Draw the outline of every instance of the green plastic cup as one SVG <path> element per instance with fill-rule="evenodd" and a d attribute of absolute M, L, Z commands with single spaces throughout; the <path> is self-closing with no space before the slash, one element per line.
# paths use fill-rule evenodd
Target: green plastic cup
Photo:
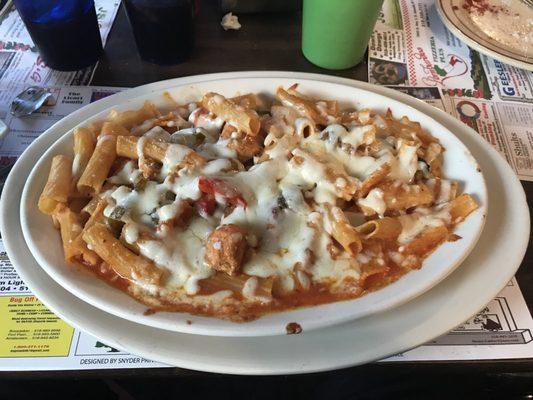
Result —
<path fill-rule="evenodd" d="M 314 64 L 323 68 L 336 70 L 350 68 L 361 62 L 364 55 L 371 35 L 382 5 L 383 0 L 304 0 L 303 5 L 302 40 L 302 50 L 305 57 Z"/>

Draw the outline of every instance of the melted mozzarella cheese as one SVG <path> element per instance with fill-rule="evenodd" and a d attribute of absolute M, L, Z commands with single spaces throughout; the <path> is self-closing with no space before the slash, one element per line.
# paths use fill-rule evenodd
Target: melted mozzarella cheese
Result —
<path fill-rule="evenodd" d="M 138 240 L 139 236 L 139 229 L 138 224 L 134 223 L 126 223 L 123 229 L 123 232 L 124 238 L 128 244 L 133 244 Z"/>
<path fill-rule="evenodd" d="M 315 230 L 307 225 L 307 218 L 290 210 L 286 210 L 278 216 L 274 222 L 264 233 L 259 243 L 258 249 L 247 264 L 244 267 L 244 272 L 250 275 L 262 277 L 289 275 L 297 264 L 305 268 L 309 266 L 310 262 L 310 257 L 309 252 L 312 248 L 314 239 L 316 235 Z"/>
<path fill-rule="evenodd" d="M 313 253 L 315 258 L 315 262 L 308 270 L 311 274 L 315 282 L 340 282 L 343 278 L 350 277 L 357 279 L 360 277 L 358 266 L 358 262 L 346 254 L 339 255 L 334 262 L 328 250 L 328 246 L 332 245 L 332 241 L 331 236 L 327 233 L 325 229 L 319 229 L 317 237 L 313 249 Z"/>
<path fill-rule="evenodd" d="M 363 180 L 381 165 L 386 162 L 385 158 L 376 159 L 374 157 L 357 154 L 351 154 L 340 147 L 336 145 L 336 136 L 331 135 L 324 141 L 318 139 L 317 135 L 309 138 L 302 144 L 304 148 L 314 154 L 318 154 L 330 164 L 337 165 L 337 168 L 343 168 L 351 176 Z M 330 133 L 338 134 L 339 128 L 334 128 L 333 131 L 329 130 Z"/>
<path fill-rule="evenodd" d="M 385 163 L 392 167 L 388 178 L 406 182 L 411 181 L 420 166 L 417 155 L 418 147 L 392 136 L 376 137 L 377 126 L 352 124 L 342 125 L 334 121 L 321 132 L 316 132 L 315 124 L 310 119 L 286 116 L 283 122 L 276 122 L 267 139 L 266 160 L 242 171 L 233 171 L 235 165 L 229 158 L 237 158 L 236 151 L 228 148 L 229 140 L 219 139 L 216 143 L 206 142 L 194 149 L 209 161 L 201 168 L 176 175 L 170 173 L 193 149 L 180 144 L 169 144 L 163 160 L 161 183 L 149 181 L 141 192 L 130 188 L 141 174 L 134 161 L 127 162 L 108 182 L 119 186 L 110 191 L 110 206 L 103 212 L 108 216 L 118 204 L 128 210 L 123 236 L 127 243 L 138 245 L 141 254 L 171 273 L 164 290 L 180 289 L 190 295 L 199 293 L 199 281 L 212 275 L 215 271 L 204 262 L 205 242 L 209 234 L 221 224 L 235 224 L 246 230 L 246 241 L 252 248 L 241 271 L 251 276 L 244 284 L 242 296 L 251 301 L 257 301 L 258 278 L 277 277 L 281 290 L 290 291 L 298 285 L 309 288 L 312 282 L 341 283 L 344 278 L 360 278 L 359 266 L 370 261 L 373 256 L 362 252 L 356 259 L 341 251 L 333 261 L 330 249 L 335 246 L 331 236 L 331 225 L 326 217 L 324 203 L 335 205 L 345 190 L 355 187 Z M 215 193 L 219 207 L 212 216 L 194 216 L 186 230 L 176 227 L 156 236 L 157 240 L 147 240 L 139 233 L 154 227 L 153 216 L 161 223 L 173 220 L 183 212 L 185 203 L 200 199 L 202 194 L 198 186 L 199 176 L 215 177 L 227 182 L 237 190 L 246 201 L 246 207 L 239 205 L 228 211 L 219 206 L 227 203 L 226 199 Z M 419 210 L 414 214 L 401 216 L 402 231 L 398 239 L 399 244 L 409 243 L 427 228 L 450 223 L 450 214 L 443 210 Z M 219 135 L 225 122 L 201 108 L 192 109 L 188 119 L 194 125 Z M 138 140 L 137 154 L 142 159 L 146 137 L 168 143 L 170 135 L 152 122 L 143 124 L 138 130 L 148 132 Z M 365 198 L 357 199 L 358 206 L 370 208 L 382 217 L 386 211 L 383 190 L 374 187 Z M 440 198 L 446 202 L 451 190 L 449 182 L 442 180 Z M 357 226 L 365 221 L 360 213 L 346 213 L 352 223 Z M 170 205 L 160 199 L 169 190 L 177 196 Z M 405 261 L 400 253 L 391 251 L 391 257 L 399 263 Z M 324 103 L 322 112 L 326 112 L 328 105 Z M 376 118 L 377 125 L 386 123 Z M 221 299 L 229 294 L 220 292 Z"/>
<path fill-rule="evenodd" d="M 198 200 L 201 196 L 201 192 L 198 186 L 198 176 L 184 175 L 186 176 L 178 176 L 180 177 L 173 176 L 167 177 L 162 185 L 166 188 L 171 191 L 176 195 L 176 199 L 183 199 Z"/>
<path fill-rule="evenodd" d="M 205 109 L 197 108 L 189 115 L 189 121 L 196 127 L 200 127 L 206 129 L 208 132 L 218 134 L 221 130 L 225 122 L 222 118 L 215 117 L 214 115 L 205 113 Z"/>
<path fill-rule="evenodd" d="M 287 207 L 295 212 L 300 214 L 307 215 L 310 213 L 311 209 L 305 201 L 301 188 L 296 185 L 289 183 L 284 180 L 282 180 L 279 185 L 280 191 L 281 189 L 281 194 L 287 205 Z"/>
<path fill-rule="evenodd" d="M 220 173 L 231 169 L 232 168 L 232 164 L 230 160 L 228 159 L 223 158 L 221 159 L 217 159 L 210 161 L 204 166 L 202 170 L 203 174 L 208 175 L 215 175 Z"/>
<path fill-rule="evenodd" d="M 224 140 L 220 139 L 215 143 L 205 143 L 199 147 L 198 152 L 205 157 L 209 159 L 226 158 L 237 158 L 237 153 L 235 149 L 230 149 L 227 145 L 229 144 L 229 140 Z"/>
<path fill-rule="evenodd" d="M 404 245 L 412 241 L 428 227 L 434 227 L 443 226 L 451 222 L 451 217 L 448 211 L 444 210 L 434 212 L 430 210 L 426 213 L 421 210 L 412 214 L 400 216 L 399 219 L 402 226 L 402 230 L 398 238 L 398 243 Z"/>
<path fill-rule="evenodd" d="M 304 150 L 298 149 L 292 150 L 293 155 L 304 161 L 300 164 L 292 163 L 292 167 L 290 171 L 289 182 L 299 185 L 311 187 L 316 186 L 314 190 L 314 198 L 317 203 L 334 203 L 335 199 L 339 197 L 337 188 L 328 173 L 328 169 L 332 172 L 339 175 L 346 175 L 341 165 L 331 163 L 323 162 Z"/>
<path fill-rule="evenodd" d="M 417 146 L 412 146 L 407 144 L 402 140 L 398 140 L 398 154 L 391 166 L 392 168 L 389 176 L 393 179 L 397 179 L 406 182 L 411 182 L 418 168 Z"/>
<path fill-rule="evenodd" d="M 357 148 L 361 145 L 371 145 L 375 138 L 375 127 L 372 125 L 366 125 L 360 126 L 356 125 L 351 127 L 349 131 L 341 138 L 341 142 L 344 143 L 350 144 L 352 147 Z"/>
<path fill-rule="evenodd" d="M 326 142 L 330 145 L 327 147 L 331 147 L 335 146 L 336 142 L 342 138 L 346 136 L 347 132 L 346 128 L 342 125 L 338 124 L 331 124 L 326 127 L 321 133 L 321 137 L 322 136 L 326 137 Z"/>
<path fill-rule="evenodd" d="M 255 296 L 256 291 L 258 287 L 258 279 L 255 277 L 250 277 L 245 283 L 243 287 L 242 292 L 243 296 L 249 298 L 254 298 Z"/>
<path fill-rule="evenodd" d="M 166 287 L 184 287 L 188 294 L 196 294 L 199 288 L 197 282 L 212 275 L 214 271 L 204 263 L 204 242 L 194 234 L 195 229 L 194 225 L 198 223 L 203 224 L 200 218 L 195 218 L 188 229 L 184 230 L 175 230 L 173 234 L 158 240 L 147 240 L 137 242 L 142 255 L 151 260 L 158 266 L 166 268 L 170 271 L 170 278 L 166 283 Z"/>
<path fill-rule="evenodd" d="M 118 187 L 110 196 L 116 201 L 116 205 L 123 207 L 131 211 L 135 217 L 145 214 L 149 214 L 159 207 L 160 199 L 164 189 L 161 185 L 151 181 L 146 183 L 146 188 L 142 191 L 131 190 L 129 187 L 123 186 Z"/>
<path fill-rule="evenodd" d="M 171 220 L 175 218 L 183 211 L 184 206 L 182 201 L 174 201 L 173 203 L 165 205 L 161 207 L 157 210 L 157 214 L 159 219 L 159 221 L 163 222 Z"/>
<path fill-rule="evenodd" d="M 225 224 L 233 223 L 247 228 L 258 237 L 261 237 L 262 233 L 268 224 L 272 223 L 274 217 L 273 210 L 277 207 L 279 192 L 277 181 L 286 174 L 287 163 L 280 160 L 272 160 L 257 165 L 246 171 L 239 172 L 227 178 L 227 180 L 237 187 L 247 202 L 247 208 L 239 207 L 235 208 L 232 213 L 222 219 L 220 223 Z"/>
<path fill-rule="evenodd" d="M 108 182 L 117 185 L 127 185 L 134 184 L 141 174 L 141 171 L 137 167 L 137 163 L 131 159 L 130 161 L 126 162 L 122 168 L 116 172 L 114 176 L 108 178 Z"/>
<path fill-rule="evenodd" d="M 163 165 L 161 171 L 164 176 L 168 175 L 172 170 L 174 168 L 179 165 L 182 160 L 193 151 L 190 148 L 186 146 L 178 144 L 169 144 L 165 153 L 163 161 Z"/>
<path fill-rule="evenodd" d="M 360 206 L 366 207 L 371 209 L 381 216 L 383 216 L 386 210 L 386 204 L 384 200 L 384 191 L 378 188 L 374 188 L 368 193 L 366 197 L 357 201 L 357 204 Z"/>

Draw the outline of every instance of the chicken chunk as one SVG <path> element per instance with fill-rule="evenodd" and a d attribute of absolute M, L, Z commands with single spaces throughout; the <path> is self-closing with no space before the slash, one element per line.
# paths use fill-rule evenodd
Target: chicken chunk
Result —
<path fill-rule="evenodd" d="M 261 153 L 262 149 L 257 136 L 252 136 L 238 131 L 236 127 L 226 124 L 221 133 L 220 138 L 224 140 L 228 140 L 227 147 L 233 150 L 235 150 L 240 161 L 246 161 Z"/>
<path fill-rule="evenodd" d="M 151 158 L 143 156 L 139 160 L 139 168 L 142 173 L 143 177 L 148 180 L 154 180 L 158 177 L 161 167 L 161 163 L 159 163 L 155 160 Z"/>
<path fill-rule="evenodd" d="M 246 251 L 247 243 L 244 230 L 236 225 L 231 224 L 221 225 L 210 234 L 207 239 L 205 249 L 205 262 L 212 268 L 230 275 L 235 275 L 239 273 L 243 261 L 244 255 Z"/>

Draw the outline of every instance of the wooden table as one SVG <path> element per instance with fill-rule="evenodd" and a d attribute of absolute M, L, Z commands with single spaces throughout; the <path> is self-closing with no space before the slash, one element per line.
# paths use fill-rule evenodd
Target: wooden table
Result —
<path fill-rule="evenodd" d="M 250 398 L 294 398 L 300 396 L 320 399 L 337 395 L 344 397 L 373 398 L 378 396 L 438 393 L 447 398 L 457 397 L 461 394 L 469 398 L 484 397 L 521 398 L 533 391 L 533 360 L 515 360 L 509 361 L 396 363 L 379 363 L 326 373 L 288 377 L 241 377 L 202 373 L 180 369 L 171 369 L 52 372 L 42 372 L 7 375 L 12 379 L 29 378 L 37 380 L 32 384 L 16 381 L 0 387 L 1 398 L 21 398 L 22 393 L 32 397 L 46 393 L 54 393 L 54 398 L 70 397 L 81 398 L 86 394 L 88 398 L 151 398 L 156 393 L 174 398 L 189 394 L 227 398 L 243 397 Z M 285 70 L 328 74 L 367 81 L 367 66 L 364 62 L 354 68 L 342 71 L 327 71 L 314 66 L 303 57 L 300 48 L 300 14 L 241 15 L 242 30 L 225 32 L 219 26 L 221 16 L 216 1 L 202 1 L 200 14 L 197 23 L 195 51 L 189 61 L 175 66 L 159 66 L 142 62 L 137 53 L 131 30 L 123 9 L 119 11 L 105 49 L 105 53 L 94 75 L 92 85 L 131 87 L 155 81 L 189 75 L 240 70 Z M 533 257 L 530 237 L 530 245 L 517 277 L 530 310 L 533 311 Z M 533 183 L 523 182 L 529 200 L 533 200 Z M 75 377 L 75 381 L 62 379 Z"/>

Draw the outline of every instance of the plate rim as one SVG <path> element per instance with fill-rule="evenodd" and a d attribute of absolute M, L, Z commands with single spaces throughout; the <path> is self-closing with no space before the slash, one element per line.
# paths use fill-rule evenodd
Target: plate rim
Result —
<path fill-rule="evenodd" d="M 349 88 L 375 95 L 399 106 L 405 106 L 411 112 L 432 121 L 434 131 L 441 131 L 455 143 L 455 152 L 462 152 L 474 161 L 473 174 L 481 174 L 472 178 L 476 183 L 479 179 L 482 186 L 477 194 L 482 200 L 476 216 L 476 222 L 479 226 L 464 247 L 459 256 L 453 263 L 435 267 L 433 273 L 419 281 L 415 275 L 408 278 L 413 286 L 403 281 L 405 293 L 388 297 L 388 292 L 398 292 L 397 287 L 403 283 L 394 283 L 380 290 L 359 298 L 312 307 L 286 311 L 269 315 L 274 321 L 263 317 L 252 323 L 239 324 L 229 321 L 216 321 L 184 313 L 177 313 L 171 316 L 164 313 L 163 319 L 146 316 L 119 303 L 103 298 L 89 290 L 80 290 L 73 283 L 73 277 L 62 275 L 52 264 L 39 246 L 32 239 L 33 235 L 27 214 L 36 207 L 26 199 L 36 192 L 31 184 L 42 175 L 43 164 L 48 163 L 52 152 L 66 140 L 72 129 L 61 135 L 57 132 L 63 131 L 54 124 L 42 136 L 58 137 L 44 152 L 36 163 L 25 182 L 20 204 L 21 224 L 24 238 L 33 256 L 48 275 L 75 296 L 104 311 L 133 322 L 176 332 L 216 336 L 260 337 L 284 334 L 287 321 L 297 321 L 309 331 L 352 321 L 397 307 L 423 294 L 444 279 L 458 267 L 475 247 L 483 231 L 485 220 L 482 215 L 486 212 L 489 203 L 485 179 L 482 173 L 474 170 L 479 165 L 467 147 L 445 126 L 433 118 L 417 109 L 385 95 L 374 92 L 375 84 L 368 88 Z M 134 88 L 139 95 L 130 94 L 126 102 L 114 101 L 109 97 L 111 106 L 97 112 L 92 111 L 97 107 L 89 105 L 79 110 L 84 117 L 82 124 L 93 119 L 99 114 L 106 113 L 110 108 L 127 106 L 128 101 L 139 102 L 138 97 L 142 98 L 163 90 L 186 87 L 192 84 L 181 78 L 172 79 L 173 84 L 159 89 L 149 90 L 154 84 L 144 85 Z M 334 309 L 344 310 L 341 315 L 334 318 Z M 346 309 L 350 309 L 351 303 L 356 308 L 350 313 Z M 426 259 L 423 268 L 429 273 Z M 207 79 L 200 82 L 205 84 L 214 80 Z M 315 81 L 319 84 L 324 81 L 311 80 L 311 86 Z M 193 324 L 186 323 L 187 318 L 193 320 Z M 67 120 L 63 125 L 74 125 Z M 136 307 L 147 307 L 136 303 Z M 300 79 L 301 83 L 305 84 L 305 79 Z M 447 249 L 453 253 L 456 249 Z M 362 95 L 353 96 L 359 99 Z M 315 318 L 312 313 L 321 317 Z M 155 85 L 161 86 L 157 81 Z M 229 80 L 241 78 L 236 77 Z"/>
<path fill-rule="evenodd" d="M 513 203 L 524 212 L 515 228 L 519 227 L 523 235 L 516 243 L 518 251 L 512 254 L 514 267 L 503 270 L 497 269 L 499 282 L 491 284 L 491 292 L 467 302 L 453 315 L 448 315 L 446 321 L 438 318 L 440 309 L 428 313 L 421 298 L 400 307 L 404 314 L 427 314 L 428 318 L 421 320 L 419 326 L 408 335 L 393 335 L 390 342 L 384 341 L 378 351 L 368 355 L 368 348 L 362 348 L 360 353 L 341 352 L 342 360 L 336 359 L 303 361 L 285 360 L 283 365 L 268 366 L 266 362 L 258 363 L 248 357 L 232 358 L 230 363 L 225 363 L 215 356 L 205 358 L 198 354 L 191 358 L 180 353 L 173 355 L 169 352 L 163 352 L 151 339 L 143 344 L 140 338 L 145 334 L 172 339 L 178 343 L 180 338 L 188 340 L 200 340 L 200 351 L 205 345 L 205 337 L 167 332 L 115 318 L 75 298 L 60 310 L 62 297 L 70 295 L 43 272 L 43 280 L 36 280 L 33 292 L 57 314 L 69 323 L 117 347 L 145 357 L 181 367 L 212 372 L 246 374 L 287 374 L 324 371 L 357 365 L 415 347 L 441 335 L 466 320 L 497 294 L 513 276 L 523 259 L 529 239 L 530 225 L 529 211 L 523 189 L 516 175 L 499 154 L 487 143 L 464 130 L 464 125 L 447 114 L 439 112 L 432 107 L 387 88 L 379 88 L 393 98 L 401 99 L 416 108 L 421 108 L 427 113 L 465 133 L 468 139 L 480 147 L 479 151 L 486 152 L 493 164 L 488 165 L 497 169 L 498 177 L 506 183 L 509 192 L 516 196 Z M 298 347 L 298 341 L 308 342 L 317 335 L 326 339 L 332 334 L 335 340 L 342 331 L 350 335 L 348 345 L 354 345 L 353 334 L 362 330 L 371 334 L 380 328 L 397 326 L 413 329 L 392 312 L 385 312 L 365 319 L 365 326 L 349 324 L 340 326 L 335 330 L 323 330 L 286 338 L 291 344 L 290 350 Z M 442 302 L 453 297 L 456 291 L 470 289 L 466 283 L 473 283 L 461 278 L 468 277 L 481 267 L 464 265 L 429 292 L 421 296 L 426 300 L 430 296 L 431 303 Z M 279 77 L 319 79 L 364 87 L 367 83 L 332 76 L 278 71 L 253 71 L 246 74 Z M 6 204 L 17 200 L 17 191 L 3 192 L 0 207 L 0 229 L 5 232 L 12 228 L 16 231 L 18 218 L 14 218 Z M 26 265 L 27 261 L 15 251 L 25 247 L 25 243 L 16 240 L 14 234 L 4 237 L 4 245 L 14 265 Z M 21 186 L 11 175 L 6 182 L 6 188 L 17 189 Z M 13 168 L 28 174 L 30 167 L 23 165 L 20 158 Z M 440 293 L 458 280 L 453 292 Z M 239 345 L 249 349 L 247 338 L 240 338 Z M 21 276 L 30 285 L 26 270 L 23 266 Z M 48 283 L 57 286 L 58 292 L 50 292 Z M 70 308 L 83 307 L 85 313 L 77 313 Z M 227 347 L 228 340 L 222 340 L 222 346 L 217 346 L 223 349 Z M 224 338 L 212 338 L 208 341 L 219 341 Z M 31 255 L 26 247 L 26 256 Z M 124 331 L 128 336 L 120 335 Z"/>
<path fill-rule="evenodd" d="M 445 1 L 449 2 L 452 0 L 437 0 L 435 3 L 439 15 L 444 25 L 456 36 L 467 45 L 479 52 L 485 55 L 508 64 L 512 66 L 530 71 L 533 71 L 533 60 L 529 63 L 500 53 L 479 43 L 465 33 L 451 21 L 442 4 Z"/>

